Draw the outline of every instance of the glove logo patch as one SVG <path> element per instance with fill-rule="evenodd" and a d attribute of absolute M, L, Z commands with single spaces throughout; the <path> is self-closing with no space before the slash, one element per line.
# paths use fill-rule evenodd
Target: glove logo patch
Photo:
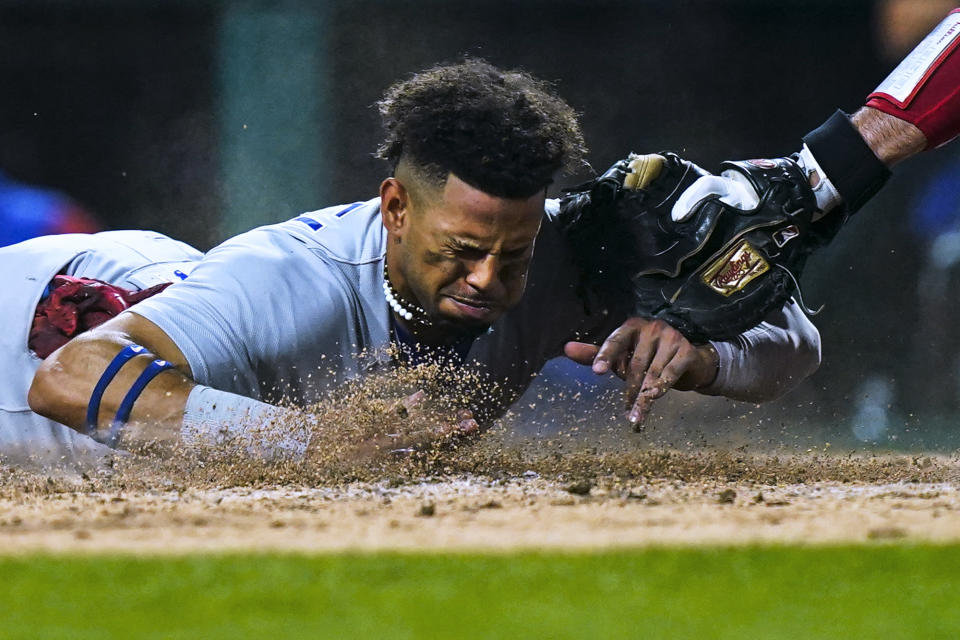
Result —
<path fill-rule="evenodd" d="M 702 276 L 703 282 L 712 289 L 724 296 L 728 296 L 742 289 L 755 278 L 767 272 L 770 268 L 769 264 L 755 248 L 748 241 L 743 241 L 709 266 Z"/>
<path fill-rule="evenodd" d="M 782 248 L 791 240 L 800 236 L 799 228 L 795 225 L 790 225 L 773 233 L 772 237 L 778 248 Z"/>

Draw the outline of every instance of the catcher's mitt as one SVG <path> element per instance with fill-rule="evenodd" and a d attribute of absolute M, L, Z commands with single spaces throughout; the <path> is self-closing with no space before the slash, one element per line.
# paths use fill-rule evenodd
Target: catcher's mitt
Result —
<path fill-rule="evenodd" d="M 599 178 L 568 191 L 561 201 L 557 219 L 575 248 L 584 276 L 584 285 L 598 293 L 605 303 L 627 314 L 662 318 L 694 342 L 728 339 L 760 323 L 773 310 L 780 307 L 797 289 L 797 280 L 809 253 L 830 241 L 847 217 L 839 211 L 813 222 L 818 207 L 806 175 L 792 158 L 724 162 L 721 176 L 715 176 L 671 153 L 631 157 L 618 162 Z"/>

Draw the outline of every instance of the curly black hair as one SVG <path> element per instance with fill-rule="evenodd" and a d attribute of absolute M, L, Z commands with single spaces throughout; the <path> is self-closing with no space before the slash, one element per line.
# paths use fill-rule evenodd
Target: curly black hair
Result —
<path fill-rule="evenodd" d="M 575 170 L 583 164 L 586 150 L 576 113 L 549 85 L 522 71 L 503 71 L 480 59 L 469 58 L 458 63 L 435 66 L 390 87 L 377 104 L 387 136 L 376 153 L 395 169 L 401 158 L 411 161 L 434 183 L 443 184 L 449 172 L 472 186 L 492 195 L 509 198 L 527 198 L 549 185 L 560 170 Z"/>

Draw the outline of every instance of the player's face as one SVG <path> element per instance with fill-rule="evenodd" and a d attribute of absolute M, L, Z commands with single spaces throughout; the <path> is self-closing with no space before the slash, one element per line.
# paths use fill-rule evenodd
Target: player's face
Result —
<path fill-rule="evenodd" d="M 401 241 L 394 245 L 402 275 L 402 282 L 394 282 L 404 297 L 416 302 L 438 321 L 467 329 L 483 328 L 490 325 L 508 309 L 519 302 L 525 286 L 527 273 L 543 215 L 545 194 L 541 192 L 532 197 L 521 199 L 500 198 L 478 190 L 451 174 L 446 183 L 442 194 L 411 205 L 407 221 L 393 234 Z"/>

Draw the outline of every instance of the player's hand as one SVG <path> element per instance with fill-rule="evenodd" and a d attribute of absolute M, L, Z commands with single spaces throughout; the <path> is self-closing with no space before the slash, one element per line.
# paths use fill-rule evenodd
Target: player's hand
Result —
<path fill-rule="evenodd" d="M 669 389 L 688 390 L 704 387 L 712 382 L 716 375 L 716 353 L 709 345 L 695 346 L 678 331 L 662 320 L 634 317 L 627 320 L 608 337 L 601 346 L 569 341 L 564 348 L 565 355 L 580 364 L 591 365 L 594 372 L 601 375 L 612 371 L 626 381 L 625 397 L 629 421 L 637 427 L 644 422 L 655 400 L 663 396 Z"/>
<path fill-rule="evenodd" d="M 481 431 L 470 410 L 459 410 L 452 416 L 432 405 L 424 391 L 418 391 L 394 403 L 388 409 L 382 423 L 364 433 L 354 435 L 346 441 L 315 440 L 310 443 L 323 459 L 334 457 L 336 461 L 352 465 L 369 465 L 391 460 L 418 459 L 427 459 L 434 453 L 455 448 Z"/>
<path fill-rule="evenodd" d="M 394 410 L 401 419 L 415 425 L 421 424 L 424 428 L 415 428 L 412 432 L 405 434 L 388 434 L 393 446 L 388 452 L 395 457 L 414 456 L 420 453 L 456 446 L 460 442 L 481 432 L 479 426 L 470 409 L 460 409 L 452 419 L 443 419 L 436 425 L 436 413 L 429 405 L 427 395 L 422 389 L 404 398 L 395 405 Z"/>

